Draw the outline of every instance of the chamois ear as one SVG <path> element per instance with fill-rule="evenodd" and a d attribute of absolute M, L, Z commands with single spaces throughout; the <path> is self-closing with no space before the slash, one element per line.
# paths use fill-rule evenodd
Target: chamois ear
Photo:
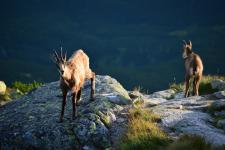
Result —
<path fill-rule="evenodd" d="M 188 44 L 191 50 L 192 48 L 192 43 L 189 39 L 189 44 Z"/>
<path fill-rule="evenodd" d="M 186 48 L 187 46 L 187 44 L 185 40 L 183 40 L 183 47 Z"/>

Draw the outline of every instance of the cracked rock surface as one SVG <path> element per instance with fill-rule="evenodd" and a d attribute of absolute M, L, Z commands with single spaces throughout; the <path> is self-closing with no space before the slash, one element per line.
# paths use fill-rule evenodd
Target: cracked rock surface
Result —
<path fill-rule="evenodd" d="M 71 98 L 71 93 L 68 94 L 63 123 L 58 122 L 61 109 L 61 100 L 62 102 L 61 92 L 59 86 L 59 82 L 53 82 L 40 87 L 29 94 L 18 100 L 13 101 L 0 108 L 0 148 L 3 149 L 104 149 L 112 147 L 116 138 L 122 133 L 123 127 L 126 122 L 126 117 L 120 115 L 120 112 L 125 110 L 128 104 L 132 103 L 127 91 L 114 79 L 109 76 L 96 76 L 96 93 L 94 101 L 89 101 L 90 95 L 90 81 L 85 82 L 82 92 L 82 96 L 77 107 L 78 117 L 74 120 L 72 120 Z M 117 134 L 115 138 L 115 133 Z"/>

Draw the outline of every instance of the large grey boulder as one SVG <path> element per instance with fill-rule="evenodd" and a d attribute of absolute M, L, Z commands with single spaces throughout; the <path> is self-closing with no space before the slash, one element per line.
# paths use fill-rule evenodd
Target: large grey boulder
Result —
<path fill-rule="evenodd" d="M 58 122 L 61 109 L 61 92 L 59 88 L 59 82 L 53 82 L 45 85 L 39 88 L 22 98 L 11 102 L 0 108 L 0 149 L 104 149 L 112 147 L 111 136 L 116 132 L 118 137 L 122 130 L 120 130 L 126 122 L 126 118 L 122 118 L 125 116 L 118 115 L 120 111 L 124 111 L 127 106 L 125 104 L 132 103 L 127 92 L 116 80 L 108 76 L 96 76 L 96 93 L 94 101 L 89 101 L 90 95 L 90 83 L 88 80 L 84 86 L 81 100 L 78 107 L 78 117 L 74 120 L 71 119 L 72 114 L 71 105 L 71 93 L 68 94 L 63 124 Z M 111 101 L 108 95 L 114 95 L 118 102 Z M 116 120 L 124 120 L 123 122 Z"/>
<path fill-rule="evenodd" d="M 224 145 L 225 143 L 225 136 L 224 131 L 213 126 L 214 120 L 209 114 L 204 111 L 205 110 L 210 107 L 213 102 L 214 104 L 214 100 L 210 99 L 210 98 L 198 96 L 194 96 L 194 97 L 176 99 L 168 100 L 168 101 L 156 106 L 152 108 L 153 112 L 160 115 L 162 117 L 162 121 L 161 123 L 163 127 L 167 129 L 166 131 L 168 131 L 171 135 L 192 134 L 198 135 L 206 139 L 206 141 L 216 145 Z M 220 106 L 222 105 L 217 105 Z"/>
<path fill-rule="evenodd" d="M 211 85 L 213 89 L 216 89 L 220 91 L 225 90 L 225 81 L 218 79 L 213 80 L 211 81 Z"/>
<path fill-rule="evenodd" d="M 0 81 L 0 95 L 4 95 L 6 91 L 7 86 L 6 85 L 4 82 L 5 81 Z"/>

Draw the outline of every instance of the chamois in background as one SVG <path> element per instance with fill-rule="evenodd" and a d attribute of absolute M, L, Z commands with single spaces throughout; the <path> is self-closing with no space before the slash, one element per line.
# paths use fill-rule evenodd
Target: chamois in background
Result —
<path fill-rule="evenodd" d="M 185 97 L 188 97 L 189 92 L 190 82 L 191 77 L 193 77 L 193 94 L 194 96 L 198 96 L 199 94 L 199 85 L 202 77 L 203 69 L 203 64 L 201 59 L 199 55 L 195 54 L 192 50 L 192 44 L 190 40 L 188 41 L 190 42 L 182 41 L 184 42 L 183 47 L 183 57 L 185 64 Z"/>
<path fill-rule="evenodd" d="M 72 96 L 72 108 L 73 106 L 72 119 L 74 119 L 77 115 L 76 106 L 81 97 L 81 92 L 85 79 L 90 79 L 91 81 L 91 94 L 90 99 L 94 101 L 95 81 L 95 73 L 90 69 L 89 64 L 89 57 L 80 49 L 74 52 L 74 53 L 70 58 L 69 60 L 66 60 L 66 52 L 63 57 L 62 47 L 61 49 L 61 53 L 60 57 L 59 55 L 55 50 L 53 56 L 53 60 L 57 67 L 60 74 L 60 87 L 62 91 L 63 98 L 62 102 L 62 106 L 60 118 L 60 122 L 62 122 L 63 121 L 64 111 L 66 103 L 66 99 L 68 91 L 71 90 Z"/>

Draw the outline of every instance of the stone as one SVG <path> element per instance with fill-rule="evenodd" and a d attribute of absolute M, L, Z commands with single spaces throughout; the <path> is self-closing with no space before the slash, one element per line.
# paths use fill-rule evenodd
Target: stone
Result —
<path fill-rule="evenodd" d="M 217 123 L 217 127 L 221 128 L 225 130 L 225 119 L 221 120 L 220 119 Z"/>
<path fill-rule="evenodd" d="M 221 117 L 225 116 L 225 111 L 216 111 L 215 110 L 214 115 L 220 117 L 221 115 Z"/>
<path fill-rule="evenodd" d="M 211 104 L 211 108 L 214 110 L 221 110 L 225 109 L 225 99 L 218 99 L 220 100 L 216 100 Z"/>
<path fill-rule="evenodd" d="M 144 101 L 145 103 L 146 105 L 146 103 L 158 105 L 159 104 L 166 102 L 168 100 L 161 98 L 148 98 L 146 97 Z"/>
<path fill-rule="evenodd" d="M 225 90 L 225 82 L 224 81 L 219 79 L 216 79 L 211 81 L 211 85 L 213 89 L 216 89 L 220 91 Z"/>
<path fill-rule="evenodd" d="M 113 95 L 108 95 L 107 97 L 110 102 L 120 105 L 126 105 L 131 104 L 131 101 L 123 97 L 118 95 L 112 94 Z"/>
<path fill-rule="evenodd" d="M 220 92 L 216 92 L 213 94 L 216 98 L 221 99 L 225 99 L 225 91 L 218 91 Z"/>
<path fill-rule="evenodd" d="M 170 99 L 174 97 L 172 96 L 176 93 L 173 89 L 169 89 L 167 90 L 156 92 L 155 92 L 149 96 L 152 98 L 157 98 Z"/>
<path fill-rule="evenodd" d="M 179 99 L 184 98 L 184 92 L 181 92 L 174 94 L 174 99 Z"/>
<path fill-rule="evenodd" d="M 6 85 L 4 81 L 0 81 L 0 95 L 4 95 L 6 91 L 7 86 Z"/>

